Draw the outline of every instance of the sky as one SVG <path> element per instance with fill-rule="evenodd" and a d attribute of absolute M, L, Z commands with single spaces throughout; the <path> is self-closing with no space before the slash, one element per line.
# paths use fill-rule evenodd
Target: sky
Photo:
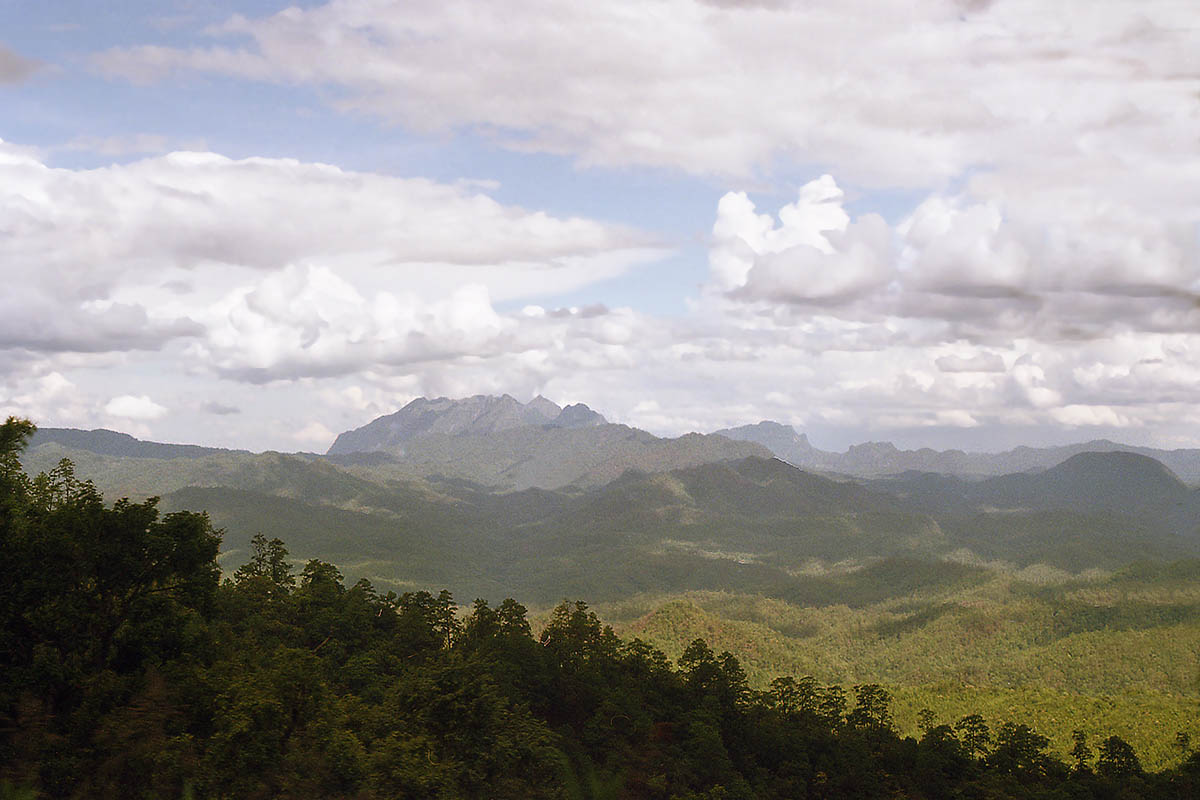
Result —
<path fill-rule="evenodd" d="M 771 419 L 793 425 L 826 450 L 870 440 L 983 451 L 1107 438 L 1162 447 L 1200 447 L 1200 7 L 1192 0 L 703 0 L 459 2 L 199 0 L 0 0 L 0 410 L 52 427 L 109 428 L 149 439 L 261 450 L 324 451 L 336 435 L 423 396 L 502 394 L 586 403 L 613 420 L 669 436 Z"/>

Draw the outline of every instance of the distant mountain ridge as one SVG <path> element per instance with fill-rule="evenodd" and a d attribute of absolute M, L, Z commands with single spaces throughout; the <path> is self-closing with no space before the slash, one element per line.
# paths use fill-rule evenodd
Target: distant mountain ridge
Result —
<path fill-rule="evenodd" d="M 65 456 L 109 498 L 162 496 L 164 510 L 204 509 L 231 534 L 227 546 L 241 557 L 253 532 L 285 538 L 299 557 L 332 559 L 397 587 L 449 585 L 472 596 L 518 592 L 541 602 L 578 594 L 610 600 L 636 592 L 735 589 L 792 598 L 801 571 L 865 567 L 880 558 L 915 558 L 1062 570 L 1110 569 L 1135 561 L 1200 554 L 1200 496 L 1158 461 L 1126 452 L 1083 453 L 1040 473 L 969 479 L 917 470 L 885 478 L 836 479 L 789 465 L 758 444 L 698 433 L 667 440 L 627 426 L 606 424 L 577 428 L 524 424 L 488 433 L 434 433 L 409 439 L 402 456 L 382 451 L 335 456 L 223 451 L 186 459 L 187 448 L 142 443 L 134 439 L 80 432 L 83 443 L 109 442 L 129 451 L 122 455 L 99 454 L 45 439 L 21 456 L 27 471 L 48 470 Z M 482 404 L 474 420 L 493 425 Z"/>
<path fill-rule="evenodd" d="M 601 485 L 615 479 L 628 469 L 657 472 L 749 457 L 771 458 L 770 450 L 756 443 L 734 441 L 725 437 L 693 433 L 675 438 L 662 438 L 635 428 L 611 423 L 583 403 L 561 407 L 541 395 L 524 404 L 509 395 L 495 396 L 478 395 L 464 399 L 418 398 L 396 412 L 339 435 L 325 456 L 332 459 L 362 458 L 371 454 L 390 457 L 381 467 L 397 478 L 429 476 L 462 480 L 501 490 L 552 489 L 570 485 L 585 487 Z"/>
<path fill-rule="evenodd" d="M 125 433 L 104 429 L 85 430 L 65 428 L 38 428 L 30 443 L 30 449 L 52 442 L 69 448 L 86 451 L 101 455 L 140 458 L 165 459 L 184 458 L 198 458 L 211 455 L 226 454 L 249 454 L 250 451 L 208 447 L 186 444 L 172 444 L 144 441 Z"/>
<path fill-rule="evenodd" d="M 890 442 L 868 442 L 852 446 L 844 453 L 821 450 L 812 446 L 805 435 L 788 426 L 776 422 L 764 421 L 760 423 L 713 431 L 730 439 L 760 443 L 778 457 L 798 467 L 862 477 L 894 475 L 911 471 L 975 477 L 985 477 L 1046 470 L 1082 453 L 1095 452 L 1130 452 L 1159 461 L 1189 485 L 1200 483 L 1200 449 L 1167 450 L 1127 445 L 1107 440 L 1096 440 L 1070 445 L 1041 448 L 1022 446 L 1000 453 L 973 453 L 955 449 L 939 451 L 928 448 L 903 451 Z"/>
<path fill-rule="evenodd" d="M 820 450 L 791 426 L 769 421 L 671 439 L 612 423 L 583 403 L 563 407 L 540 395 L 525 404 L 508 395 L 464 398 L 418 398 L 397 411 L 339 435 L 323 457 L 334 463 L 350 467 L 390 469 L 398 477 L 439 476 L 470 481 L 502 491 L 535 487 L 554 488 L 574 483 L 590 487 L 618 477 L 626 468 L 657 472 L 725 460 L 772 455 L 802 469 L 869 479 L 929 474 L 955 476 L 972 480 L 1044 472 L 1084 453 L 1129 453 L 1155 460 L 1189 486 L 1200 484 L 1200 449 L 1167 450 L 1130 446 L 1106 440 L 1043 448 L 1023 446 L 999 453 L 973 453 L 960 450 L 902 450 L 889 442 L 868 442 L 851 446 L 843 453 Z M 33 438 L 32 448 L 51 443 L 100 455 L 144 459 L 192 459 L 224 455 L 247 455 L 251 451 L 146 441 L 116 431 L 41 428 Z M 928 476 L 910 479 L 905 491 L 921 492 L 919 482 L 975 507 L 984 500 L 977 494 L 941 485 Z"/>
<path fill-rule="evenodd" d="M 1159 518 L 1181 533 L 1195 532 L 1200 524 L 1200 490 L 1190 488 L 1173 472 L 1159 461 L 1135 452 L 1081 452 L 1046 470 L 1035 473 L 1017 473 L 980 479 L 969 479 L 937 473 L 911 471 L 892 476 L 861 479 L 865 485 L 900 498 L 929 513 L 958 513 L 980 511 L 1022 511 L 1059 510 L 1085 513 L 1112 512 L 1127 515 Z"/>
<path fill-rule="evenodd" d="M 492 434 L 529 425 L 562 428 L 582 428 L 607 424 L 605 418 L 581 403 L 563 408 L 540 395 L 525 405 L 507 394 L 500 396 L 478 395 L 464 399 L 436 398 L 417 398 L 393 414 L 380 417 L 359 428 L 344 432 L 337 437 L 326 453 L 331 456 L 355 453 L 402 450 L 404 445 L 413 440 L 436 435 L 454 436 Z"/>

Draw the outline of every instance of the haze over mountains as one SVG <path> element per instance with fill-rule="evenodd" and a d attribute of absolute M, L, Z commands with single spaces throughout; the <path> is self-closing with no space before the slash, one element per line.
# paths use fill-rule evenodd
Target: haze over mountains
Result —
<path fill-rule="evenodd" d="M 562 407 L 540 396 L 525 405 L 507 395 L 498 397 L 481 395 L 459 400 L 419 398 L 393 414 L 381 417 L 359 428 L 339 435 L 324 457 L 335 464 L 368 469 L 392 479 L 415 480 L 430 476 L 468 481 L 497 491 L 603 485 L 629 469 L 660 471 L 749 456 L 770 457 L 770 451 L 759 444 L 710 435 L 690 434 L 673 439 L 661 438 L 641 430 L 611 423 L 582 403 Z M 67 429 L 41 429 L 35 437 L 33 447 L 52 442 L 104 456 L 195 458 L 233 452 L 188 446 L 146 443 L 109 431 L 84 432 Z"/>
<path fill-rule="evenodd" d="M 582 403 L 562 407 L 540 396 L 524 405 L 507 394 L 499 397 L 481 395 L 459 400 L 418 398 L 395 413 L 377 419 L 360 428 L 340 434 L 328 451 L 327 457 L 357 460 L 364 453 L 385 457 L 376 462 L 393 477 L 439 476 L 466 480 L 500 490 L 603 485 L 630 469 L 659 471 L 749 456 L 770 457 L 770 451 L 758 444 L 709 435 L 692 434 L 668 440 L 628 426 L 612 424 Z"/>
<path fill-rule="evenodd" d="M 886 559 L 920 559 L 1077 573 L 1093 568 L 1113 568 L 1141 558 L 1167 559 L 1200 554 L 1200 495 L 1160 461 L 1131 451 L 1071 453 L 1072 448 L 1030 449 L 995 455 L 906 451 L 874 444 L 836 455 L 817 450 L 791 428 L 773 423 L 669 439 L 610 422 L 582 404 L 563 408 L 541 397 L 524 404 L 509 396 L 421 400 L 339 436 L 326 455 L 261 453 L 150 443 L 106 431 L 40 430 L 23 460 L 31 471 L 47 469 L 66 456 L 110 498 L 162 496 L 164 508 L 206 509 L 230 532 L 226 543 L 234 558 L 255 531 L 287 540 L 298 557 L 323 557 L 383 585 L 440 587 L 492 596 L 507 594 L 548 602 L 570 595 L 608 601 L 631 593 L 729 588 L 782 597 L 796 595 L 798 575 L 816 571 L 855 569 Z M 986 478 L 981 471 L 1017 463 L 1021 471 Z M 1188 465 L 1188 451 L 1172 451 L 1174 463 Z M 1027 471 L 1054 459 L 1048 470 Z"/>
<path fill-rule="evenodd" d="M 977 453 L 954 450 L 939 451 L 928 448 L 902 451 L 889 442 L 869 442 L 851 446 L 844 454 L 821 450 L 811 445 L 806 435 L 789 426 L 770 421 L 763 421 L 756 424 L 718 430 L 713 433 L 735 440 L 756 442 L 768 448 L 778 457 L 798 467 L 859 476 L 891 475 L 909 471 L 919 471 L 965 476 L 992 476 L 1047 469 L 1081 453 L 1118 451 L 1136 453 L 1160 461 L 1187 483 L 1200 483 L 1200 449 L 1180 449 L 1168 450 L 1127 445 L 1107 440 L 1097 440 L 1062 446 L 1039 448 L 1023 446 L 999 453 Z"/>
<path fill-rule="evenodd" d="M 791 426 L 769 421 L 669 439 L 611 422 L 581 402 L 564 408 L 540 395 L 525 404 L 508 395 L 466 398 L 417 398 L 400 410 L 338 435 L 325 455 L 337 464 L 392 464 L 400 474 L 408 463 L 412 475 L 437 473 L 470 480 L 503 490 L 560 486 L 577 481 L 594 485 L 617 477 L 626 467 L 651 471 L 726 459 L 770 454 L 803 469 L 860 477 L 892 476 L 912 471 L 976 478 L 1046 470 L 1083 452 L 1130 452 L 1157 460 L 1187 484 L 1200 484 L 1200 449 L 1163 450 L 1102 440 L 1045 448 L 1023 446 L 996 454 L 932 449 L 901 450 L 889 442 L 865 442 L 840 453 L 818 449 Z M 46 428 L 38 432 L 34 445 L 52 442 L 104 455 L 171 458 L 196 457 L 230 451 L 218 448 L 144 442 L 118 432 Z M 572 448 L 590 451 L 570 453 Z"/>
<path fill-rule="evenodd" d="M 669 440 L 606 420 L 583 405 L 562 408 L 541 398 L 523 405 L 509 396 L 422 400 L 340 436 L 328 454 L 257 453 L 145 442 L 109 431 L 40 430 L 21 460 L 30 473 L 51 469 L 65 456 L 111 500 L 158 496 L 161 511 L 203 510 L 224 533 L 219 563 L 228 576 L 251 557 L 254 534 L 284 541 L 297 568 L 314 558 L 337 565 L 347 584 L 366 578 L 382 593 L 449 589 L 458 602 L 511 596 L 537 610 L 570 598 L 586 599 L 627 632 L 647 639 L 676 659 L 699 636 L 739 654 L 758 686 L 781 674 L 809 674 L 850 685 L 885 679 L 908 699 L 908 728 L 915 732 L 916 710 L 928 706 L 953 719 L 985 702 L 993 715 L 1041 713 L 1048 729 L 1099 728 L 1097 720 L 1155 720 L 1155 726 L 1128 733 L 1159 764 L 1173 763 L 1168 732 L 1188 728 L 1195 711 L 1195 654 L 1200 644 L 1200 494 L 1160 461 L 1132 451 L 1072 453 L 1065 447 L 994 455 L 906 452 L 878 445 L 824 454 L 791 428 L 767 423 L 752 427 L 760 442 L 696 433 Z M 980 474 L 1007 462 L 1023 470 L 1003 475 Z M 797 467 L 771 453 L 778 453 L 817 466 Z M 1187 468 L 1189 452 L 1165 454 Z"/>
<path fill-rule="evenodd" d="M 404 445 L 412 440 L 435 435 L 459 436 L 492 434 L 525 426 L 564 428 L 583 428 L 608 424 L 606 419 L 583 404 L 576 404 L 563 408 L 539 395 L 525 405 L 506 394 L 499 397 L 480 395 L 460 400 L 418 398 L 393 414 L 381 417 L 360 428 L 340 434 L 328 450 L 329 455 L 392 450 L 402 454 Z"/>

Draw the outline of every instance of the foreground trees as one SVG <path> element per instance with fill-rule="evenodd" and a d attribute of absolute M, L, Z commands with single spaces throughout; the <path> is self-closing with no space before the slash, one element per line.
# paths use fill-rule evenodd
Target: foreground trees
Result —
<path fill-rule="evenodd" d="M 0 428 L 0 547 L 7 560 L 0 596 L 0 798 L 13 791 L 48 797 L 642 798 L 1065 797 L 1183 797 L 1200 795 L 1200 759 L 1191 750 L 1179 770 L 1146 776 L 1130 746 L 1112 736 L 1091 750 L 1082 739 L 1071 769 L 1047 752 L 1045 737 L 1012 722 L 993 730 L 976 714 L 947 725 L 925 718 L 921 740 L 901 739 L 892 728 L 889 694 L 879 685 L 823 686 L 811 678 L 780 678 L 765 692 L 752 691 L 736 658 L 695 640 L 675 666 L 644 641 L 621 641 L 581 602 L 562 604 L 535 639 L 524 608 L 511 599 L 494 608 L 481 599 L 463 616 L 447 592 L 378 593 L 366 580 L 347 586 L 336 566 L 315 560 L 296 573 L 283 542 L 256 537 L 250 560 L 222 583 L 215 564 L 220 537 L 203 514 L 159 515 L 153 501 L 105 506 L 91 485 L 76 479 L 68 463 L 33 479 L 22 474 L 16 457 L 33 427 L 12 419 Z"/>

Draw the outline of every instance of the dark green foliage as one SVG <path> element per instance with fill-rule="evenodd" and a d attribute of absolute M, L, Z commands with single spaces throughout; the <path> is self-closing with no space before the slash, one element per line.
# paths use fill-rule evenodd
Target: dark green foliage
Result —
<path fill-rule="evenodd" d="M 0 536 L 12 579 L 2 584 L 3 643 L 0 673 L 0 797 L 376 798 L 924 798 L 1181 797 L 1200 784 L 1200 764 L 1194 754 L 1169 773 L 1144 774 L 1131 747 L 1114 735 L 1100 744 L 1096 777 L 1078 776 L 1047 752 L 1047 739 L 1023 724 L 1005 723 L 992 741 L 982 717 L 966 717 L 953 728 L 927 716 L 921 740 L 901 738 L 893 728 L 891 694 L 879 684 L 857 684 L 851 705 L 842 686 L 780 677 L 767 692 L 753 692 L 739 659 L 695 638 L 675 665 L 644 641 L 619 639 L 583 602 L 562 602 L 535 640 L 523 606 L 510 599 L 495 608 L 479 599 L 464 617 L 448 592 L 378 593 L 366 579 L 348 586 L 337 566 L 314 558 L 297 575 L 282 539 L 256 535 L 248 561 L 219 585 L 215 563 L 220 537 L 204 515 L 180 512 L 160 518 L 154 501 L 106 505 L 66 464 L 31 480 L 7 465 L 2 474 Z M 1 457 L 18 449 L 29 434 L 12 420 L 0 429 Z"/>
<path fill-rule="evenodd" d="M 382 589 L 449 588 L 460 598 L 517 596 L 544 608 L 567 596 L 608 603 L 639 594 L 723 589 L 813 605 L 870 603 L 937 582 L 971 583 L 999 569 L 1081 572 L 1093 568 L 1116 569 L 1136 559 L 1172 559 L 1200 554 L 1200 500 L 1153 462 L 1119 453 L 1076 459 L 1042 476 L 1021 475 L 979 483 L 919 474 L 863 484 L 824 478 L 765 457 L 701 464 L 664 472 L 620 472 L 622 466 L 640 462 L 626 451 L 605 462 L 606 479 L 563 486 L 564 464 L 596 455 L 577 436 L 619 432 L 616 426 L 551 432 L 528 426 L 479 439 L 482 461 L 460 451 L 464 437 L 421 438 L 422 447 L 447 448 L 444 458 L 416 462 L 343 464 L 302 456 L 214 452 L 188 457 L 140 457 L 93 453 L 72 437 L 36 444 L 25 463 L 48 469 L 66 455 L 111 498 L 161 496 L 163 510 L 205 508 L 215 524 L 231 531 L 224 545 L 227 569 L 244 562 L 252 550 L 251 534 L 284 539 L 298 559 L 316 558 L 339 565 L 351 581 L 368 576 Z M 515 451 L 505 450 L 504 437 L 519 434 L 537 441 L 563 436 L 562 447 L 537 455 L 553 488 L 501 493 L 455 476 L 481 468 L 508 486 Z M 879 632 L 900 636 L 933 620 L 940 610 L 930 609 L 889 623 Z M 1185 607 L 1111 620 L 1132 630 L 1150 623 L 1159 612 L 1200 623 Z M 646 470 L 679 466 L 673 455 L 643 464 Z M 1103 615 L 1089 615 L 1078 624 L 1109 625 Z M 837 574 L 862 565 L 875 570 L 855 577 Z M 650 440 L 626 442 L 640 452 Z M 701 443 L 683 437 L 688 451 Z M 94 451 L 126 452 L 92 444 Z M 627 429 L 613 443 L 627 441 Z"/>
<path fill-rule="evenodd" d="M 991 736 L 989 728 L 982 716 L 975 713 L 962 718 L 954 727 L 958 737 L 966 753 L 972 756 L 983 756 L 988 750 L 991 743 Z"/>
<path fill-rule="evenodd" d="M 65 794 L 65 788 L 126 782 L 129 796 L 156 793 L 188 757 L 190 745 L 181 734 L 181 716 L 168 679 L 207 648 L 219 574 L 215 562 L 220 540 L 205 515 L 179 512 L 160 518 L 154 499 L 138 504 L 122 501 L 106 508 L 92 484 L 77 480 L 69 461 L 31 480 L 13 473 L 9 457 L 27 438 L 30 425 L 10 419 L 0 430 L 4 450 L 0 510 L 0 550 L 5 556 L 7 576 L 0 592 L 0 728 L 10 731 L 0 739 L 0 763 L 17 765 L 7 777 L 34 783 L 52 794 Z"/>
<path fill-rule="evenodd" d="M 1049 743 L 1048 738 L 1035 732 L 1028 725 L 1009 722 L 1002 725 L 996 733 L 995 749 L 987 756 L 988 765 L 999 772 L 1031 780 L 1043 777 L 1063 765 L 1056 762 L 1046 753 Z"/>
<path fill-rule="evenodd" d="M 1072 733 L 1073 746 L 1069 754 L 1074 761 L 1072 768 L 1077 772 L 1082 773 L 1090 771 L 1089 763 L 1092 757 L 1092 752 L 1087 743 L 1087 738 L 1084 731 L 1076 729 Z"/>
<path fill-rule="evenodd" d="M 1140 762 L 1132 747 L 1118 736 L 1110 736 L 1100 744 L 1097 762 L 1097 772 L 1104 777 L 1113 778 L 1124 778 L 1140 775 L 1142 771 Z"/>

